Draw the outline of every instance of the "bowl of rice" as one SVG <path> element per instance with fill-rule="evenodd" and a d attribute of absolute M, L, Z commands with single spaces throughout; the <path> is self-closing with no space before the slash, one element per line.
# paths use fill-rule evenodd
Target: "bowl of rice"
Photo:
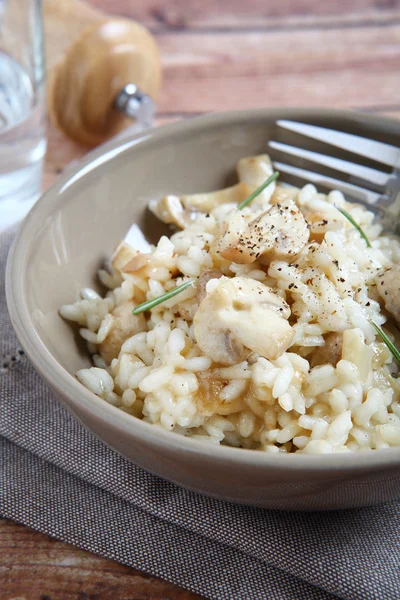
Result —
<path fill-rule="evenodd" d="M 390 347 L 397 344 L 400 298 L 397 281 L 400 274 L 400 240 L 384 230 L 369 209 L 349 201 L 338 190 L 320 190 L 305 181 L 297 185 L 274 171 L 266 142 L 277 138 L 276 119 L 297 120 L 395 143 L 400 133 L 400 123 L 345 111 L 278 109 L 217 114 L 178 123 L 104 145 L 71 169 L 41 198 L 22 225 L 10 253 L 7 271 L 7 301 L 17 336 L 37 370 L 67 409 L 107 444 L 144 469 L 191 490 L 222 499 L 273 509 L 296 510 L 340 509 L 374 504 L 400 498 L 400 390 L 399 365 Z"/>

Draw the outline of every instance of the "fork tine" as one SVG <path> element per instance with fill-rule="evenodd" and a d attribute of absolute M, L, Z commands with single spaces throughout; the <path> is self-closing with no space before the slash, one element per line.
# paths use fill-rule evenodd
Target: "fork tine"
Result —
<path fill-rule="evenodd" d="M 385 143 L 338 131 L 317 126 L 286 120 L 278 120 L 277 125 L 283 128 L 323 142 L 376 161 L 394 168 L 400 167 L 400 149 Z"/>
<path fill-rule="evenodd" d="M 366 182 L 371 183 L 375 185 L 384 187 L 390 178 L 390 174 L 380 172 L 380 171 L 344 160 L 328 156 L 315 152 L 306 150 L 296 147 L 274 141 L 270 141 L 268 145 L 272 148 L 288 155 L 295 156 L 327 167 L 348 174 Z"/>
<path fill-rule="evenodd" d="M 366 203 L 370 205 L 376 205 L 381 196 L 381 195 L 356 185 L 348 183 L 310 171 L 289 165 L 280 162 L 274 161 L 274 168 L 280 172 L 288 174 L 304 180 L 307 182 L 312 182 L 319 186 L 323 186 L 327 188 L 341 191 L 344 194 L 353 198 L 358 201 Z"/>

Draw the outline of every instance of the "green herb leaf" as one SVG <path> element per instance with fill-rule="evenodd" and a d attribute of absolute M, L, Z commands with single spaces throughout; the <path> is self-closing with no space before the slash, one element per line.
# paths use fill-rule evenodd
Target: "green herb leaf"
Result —
<path fill-rule="evenodd" d="M 186 289 L 194 284 L 194 280 L 190 280 L 165 293 L 153 299 L 140 304 L 133 309 L 132 314 L 136 315 L 151 309 L 159 304 L 168 300 Z"/>
<path fill-rule="evenodd" d="M 242 203 L 238 205 L 237 210 L 241 210 L 250 204 L 251 201 L 256 197 L 273 182 L 279 177 L 280 173 L 276 171 L 265 181 L 245 199 Z"/>
<path fill-rule="evenodd" d="M 399 351 L 394 345 L 382 329 L 382 328 L 377 325 L 372 321 L 370 321 L 370 322 L 381 338 L 390 351 L 393 356 L 398 363 L 400 363 L 400 353 Z"/>
<path fill-rule="evenodd" d="M 372 247 L 370 242 L 367 236 L 361 228 L 356 222 L 350 214 L 342 208 L 336 207 L 339 212 L 355 227 L 360 234 L 362 238 L 366 241 L 367 247 L 371 248 Z"/>

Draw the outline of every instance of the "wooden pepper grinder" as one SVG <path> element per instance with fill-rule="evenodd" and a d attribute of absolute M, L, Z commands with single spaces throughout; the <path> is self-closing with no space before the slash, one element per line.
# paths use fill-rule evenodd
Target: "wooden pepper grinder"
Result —
<path fill-rule="evenodd" d="M 76 41 L 69 47 L 64 58 L 52 71 L 49 82 L 48 93 L 49 112 L 54 123 L 69 137 L 88 146 L 94 146 L 103 142 L 119 133 L 128 126 L 132 125 L 132 119 L 142 126 L 150 126 L 161 83 L 161 64 L 158 48 L 152 35 L 143 27 L 136 22 L 120 18 L 102 20 L 84 29 Z"/>

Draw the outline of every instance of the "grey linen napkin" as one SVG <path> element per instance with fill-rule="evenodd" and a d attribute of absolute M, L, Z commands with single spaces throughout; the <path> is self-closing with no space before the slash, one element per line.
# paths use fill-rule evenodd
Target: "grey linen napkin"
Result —
<path fill-rule="evenodd" d="M 211 599 L 226 600 L 326 600 L 332 598 L 351 600 L 388 600 L 400 598 L 400 549 L 399 538 L 400 512 L 398 503 L 357 510 L 326 513 L 285 513 L 240 506 L 208 498 L 182 489 L 143 471 L 104 445 L 71 416 L 55 399 L 29 363 L 15 337 L 7 312 L 4 293 L 4 273 L 6 257 L 13 233 L 7 232 L 0 236 L 0 510 L 1 515 L 64 541 L 163 578 Z"/>

